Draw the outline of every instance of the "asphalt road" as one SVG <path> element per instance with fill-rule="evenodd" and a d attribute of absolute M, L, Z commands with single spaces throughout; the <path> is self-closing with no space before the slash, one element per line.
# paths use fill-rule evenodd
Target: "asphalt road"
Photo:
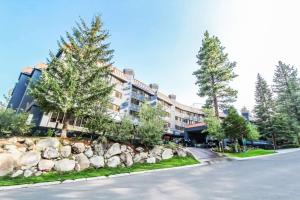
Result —
<path fill-rule="evenodd" d="M 176 200 L 186 200 L 190 199 L 209 200 L 291 200 L 300 200 L 300 151 L 291 153 L 278 155 L 250 160 L 223 162 L 207 166 L 198 167 L 148 173 L 94 181 L 72 183 L 57 185 L 32 188 L 27 188 L 0 192 L 0 200 L 13 200 L 17 199 L 24 200 L 50 200 L 57 199 L 61 200 L 68 199 L 78 199 L 83 200 L 87 199 L 114 200 L 163 200 L 167 199 Z"/>

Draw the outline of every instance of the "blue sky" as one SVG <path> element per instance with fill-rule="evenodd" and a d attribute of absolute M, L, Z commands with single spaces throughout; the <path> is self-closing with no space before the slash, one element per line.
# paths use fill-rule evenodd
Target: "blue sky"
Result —
<path fill-rule="evenodd" d="M 109 30 L 111 46 L 115 51 L 114 58 L 115 66 L 121 69 L 128 67 L 133 68 L 138 79 L 148 83 L 158 83 L 161 91 L 167 94 L 175 93 L 179 101 L 186 104 L 200 103 L 205 102 L 196 95 L 197 90 L 192 72 L 197 68 L 195 56 L 198 52 L 205 29 L 218 36 L 229 54 L 231 59 L 238 62 L 236 72 L 240 75 L 232 84 L 239 92 L 239 98 L 236 105 L 240 109 L 244 104 L 251 109 L 253 102 L 254 84 L 257 72 L 261 72 L 271 82 L 274 66 L 279 59 L 295 65 L 300 63 L 294 50 L 300 43 L 298 36 L 299 32 L 295 25 L 287 26 L 297 22 L 297 14 L 298 5 L 296 1 L 275 1 L 267 0 L 262 3 L 258 0 L 246 1 L 230 0 L 226 1 L 210 0 L 203 1 L 193 0 L 186 1 L 182 0 L 112 0 L 108 1 L 78 0 L 71 1 L 65 0 L 40 1 L 36 0 L 19 1 L 15 0 L 8 1 L 0 0 L 0 20 L 1 24 L 0 39 L 0 94 L 5 94 L 15 83 L 22 68 L 41 62 L 45 62 L 50 50 L 55 51 L 57 47 L 57 40 L 73 27 L 79 16 L 89 22 L 94 15 L 101 14 L 105 28 Z M 280 31 L 280 25 L 290 31 Z M 292 41 L 286 42 L 292 37 Z"/>

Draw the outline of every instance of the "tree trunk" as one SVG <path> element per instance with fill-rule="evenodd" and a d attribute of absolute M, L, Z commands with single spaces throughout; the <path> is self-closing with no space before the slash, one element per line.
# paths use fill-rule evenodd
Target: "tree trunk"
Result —
<path fill-rule="evenodd" d="M 274 152 L 277 148 L 276 141 L 276 137 L 274 133 L 272 133 L 273 146 L 274 150 Z"/>
<path fill-rule="evenodd" d="M 217 96 L 215 94 L 213 97 L 213 102 L 214 106 L 215 116 L 219 118 L 218 104 Z"/>
<path fill-rule="evenodd" d="M 236 154 L 237 153 L 239 152 L 238 147 L 238 140 L 237 139 L 233 140 L 235 141 L 234 144 Z"/>
<path fill-rule="evenodd" d="M 67 138 L 67 133 L 69 125 L 69 121 L 70 121 L 68 114 L 65 114 L 63 124 L 61 135 L 61 138 Z"/>

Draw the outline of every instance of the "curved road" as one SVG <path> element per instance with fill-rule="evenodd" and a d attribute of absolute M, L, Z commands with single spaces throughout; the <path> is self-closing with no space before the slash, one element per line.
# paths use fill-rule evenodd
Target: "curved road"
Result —
<path fill-rule="evenodd" d="M 0 192 L 0 200 L 14 200 L 16 199 L 27 200 L 79 199 L 122 200 L 167 200 L 165 199 L 180 200 L 196 199 L 203 200 L 300 200 L 300 151 L 297 152 L 289 153 L 242 161 L 221 162 L 213 165 L 156 172 L 99 180 L 95 181 L 71 183 L 58 185 L 3 191 Z"/>

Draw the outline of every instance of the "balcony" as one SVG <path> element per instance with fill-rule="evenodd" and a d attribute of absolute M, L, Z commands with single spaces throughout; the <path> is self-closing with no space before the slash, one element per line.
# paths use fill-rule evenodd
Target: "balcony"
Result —
<path fill-rule="evenodd" d="M 137 100 L 142 101 L 144 102 L 145 100 L 145 96 L 141 94 L 135 93 L 137 92 L 132 92 L 131 97 Z"/>

